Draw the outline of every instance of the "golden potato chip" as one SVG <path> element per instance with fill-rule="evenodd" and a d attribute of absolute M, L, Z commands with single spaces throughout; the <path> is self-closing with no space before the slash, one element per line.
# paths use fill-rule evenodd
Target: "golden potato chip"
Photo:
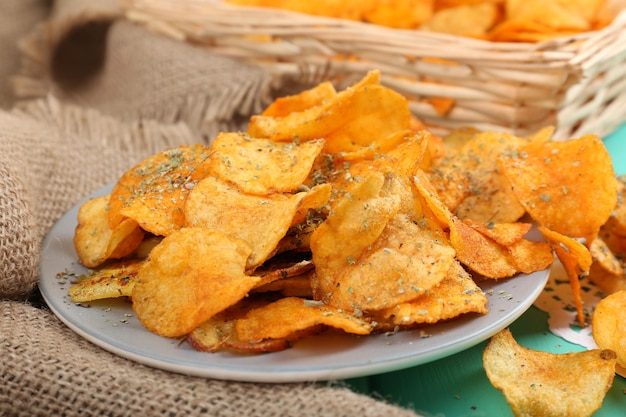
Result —
<path fill-rule="evenodd" d="M 112 191 L 109 203 L 109 226 L 114 229 L 126 218 L 132 218 L 139 224 L 142 229 L 156 235 L 164 236 L 182 227 L 184 223 L 184 217 L 182 209 L 186 196 L 197 182 L 208 175 L 208 148 L 202 145 L 189 145 L 166 150 L 146 159 L 125 173 L 118 181 Z"/>
<path fill-rule="evenodd" d="M 325 305 L 321 302 L 294 297 L 286 297 L 278 300 L 266 306 L 252 310 L 244 317 L 236 321 L 235 328 L 238 339 L 244 342 L 256 343 L 270 339 L 285 339 L 296 333 L 314 327 L 322 325 L 342 330 L 347 333 L 362 335 L 370 334 L 372 328 L 372 324 L 354 315 L 349 315 L 345 311 Z"/>
<path fill-rule="evenodd" d="M 144 232 L 134 219 L 124 219 L 111 229 L 109 222 L 109 194 L 91 199 L 82 204 L 77 215 L 77 225 L 73 239 L 73 243 L 80 263 L 89 268 L 97 267 L 109 259 L 121 258 L 133 252 L 140 244 L 144 236 Z"/>
<path fill-rule="evenodd" d="M 312 235 L 311 246 L 316 272 L 313 282 L 314 297 L 330 305 L 350 311 L 357 309 L 364 311 L 377 310 L 402 302 L 407 302 L 426 292 L 442 280 L 454 260 L 454 252 L 443 235 L 426 220 L 421 221 L 418 213 L 405 214 L 399 211 L 404 207 L 404 211 L 415 210 L 415 202 L 409 187 L 393 184 L 402 180 L 398 177 L 375 173 L 351 190 L 350 194 L 342 199 L 328 218 Z M 409 191 L 402 195 L 403 188 Z"/>
<path fill-rule="evenodd" d="M 464 219 L 464 223 L 500 244 L 504 246 L 509 246 L 521 240 L 531 228 L 533 224 L 520 222 L 512 223 L 498 223 L 490 222 L 486 224 L 469 219 Z"/>
<path fill-rule="evenodd" d="M 487 298 L 483 291 L 476 284 L 469 273 L 455 260 L 442 281 L 428 292 L 407 303 L 401 303 L 381 311 L 380 316 L 385 320 L 377 320 L 379 324 L 391 323 L 390 329 L 395 326 L 410 327 L 418 324 L 435 323 L 444 320 L 448 320 L 463 314 L 474 313 L 487 314 Z"/>
<path fill-rule="evenodd" d="M 583 237 L 590 244 L 597 235 L 600 228 L 607 220 L 615 207 L 617 198 L 617 188 L 611 158 L 599 137 L 592 135 L 587 135 L 580 138 L 562 142 L 530 143 L 520 148 L 518 152 L 502 156 L 499 160 L 500 166 L 513 187 L 513 192 L 530 215 L 538 224 L 556 232 L 574 237 Z"/>
<path fill-rule="evenodd" d="M 620 366 L 626 368 L 626 291 L 622 290 L 609 295 L 598 302 L 593 313 L 592 320 L 592 333 L 595 343 L 602 349 L 609 349 L 617 353 L 617 361 Z"/>
<path fill-rule="evenodd" d="M 611 251 L 605 242 L 601 238 L 596 238 L 590 247 L 590 251 L 593 261 L 590 268 L 588 277 L 590 281 L 594 282 L 600 289 L 609 294 L 621 290 L 626 290 L 626 272 L 621 262 Z"/>
<path fill-rule="evenodd" d="M 451 160 L 442 160 L 440 164 L 450 164 L 469 175 L 468 192 L 465 197 L 456 207 L 455 214 L 462 219 L 468 218 L 485 223 L 508 223 L 517 221 L 525 212 L 524 207 L 520 203 L 517 195 L 513 193 L 509 179 L 503 175 L 498 167 L 497 160 L 501 155 L 513 153 L 524 144 L 524 140 L 510 134 L 498 132 L 483 132 L 475 135 L 464 144 L 456 156 Z"/>
<path fill-rule="evenodd" d="M 320 202 L 319 194 L 327 198 L 330 193 L 330 185 L 322 184 L 307 191 L 294 194 L 275 194 L 264 196 L 245 194 L 214 177 L 208 177 L 197 184 L 188 195 L 184 209 L 186 224 L 193 227 L 202 227 L 221 232 L 248 242 L 252 249 L 252 253 L 247 263 L 247 268 L 253 268 L 261 264 L 273 254 L 279 242 L 286 234 L 299 210 L 305 207 L 310 207 L 307 201 Z"/>
<path fill-rule="evenodd" d="M 457 259 L 463 264 L 472 270 L 486 277 L 493 278 L 501 278 L 513 276 L 517 271 L 511 261 L 510 256 L 506 248 L 475 230 L 453 215 L 448 209 L 438 198 L 434 189 L 424 172 L 420 171 L 414 177 L 414 185 L 436 217 L 449 231 L 450 243 L 455 250 Z"/>
<path fill-rule="evenodd" d="M 592 258 L 591 254 L 585 245 L 574 239 L 543 227 L 538 228 L 551 245 L 553 249 L 563 266 L 569 279 L 577 312 L 577 318 L 582 327 L 585 325 L 585 317 L 582 304 L 583 304 L 581 294 L 580 276 L 589 272 L 592 262 Z"/>
<path fill-rule="evenodd" d="M 132 291 L 137 280 L 138 272 L 143 263 L 143 260 L 129 260 L 110 265 L 81 277 L 78 283 L 69 289 L 69 294 L 73 302 L 78 303 L 82 303 L 102 299 L 124 297 L 128 297 L 132 295 Z"/>
<path fill-rule="evenodd" d="M 324 142 L 320 139 L 301 143 L 279 143 L 264 139 L 251 138 L 242 133 L 221 133 L 212 141 L 209 173 L 235 186 L 245 193 L 264 195 L 279 192 L 293 192 L 306 180 L 312 167 L 314 161 L 322 150 Z"/>
<path fill-rule="evenodd" d="M 501 20 L 500 8 L 494 3 L 487 2 L 477 3 L 478 4 L 463 5 L 452 8 L 442 9 L 438 11 L 420 26 L 421 30 L 450 34 L 459 36 L 478 37 L 485 37 L 489 30 L 497 23 Z"/>
<path fill-rule="evenodd" d="M 274 100 L 262 113 L 263 116 L 274 117 L 283 117 L 290 114 L 306 110 L 310 108 L 322 105 L 335 98 L 337 93 L 332 83 L 327 81 L 320 83 L 314 87 L 294 95 L 281 97 Z"/>
<path fill-rule="evenodd" d="M 511 262 L 517 271 L 526 274 L 530 274 L 534 272 L 541 271 L 551 266 L 555 259 L 554 255 L 552 251 L 552 247 L 549 243 L 545 242 L 522 239 L 507 246 L 507 249 L 511 256 Z"/>
<path fill-rule="evenodd" d="M 195 350 L 206 352 L 216 352 L 220 350 L 228 350 L 257 353 L 274 352 L 282 350 L 291 347 L 294 341 L 290 338 L 278 339 L 269 339 L 255 343 L 243 342 L 239 340 L 235 331 L 235 324 L 237 319 L 244 317 L 247 312 L 253 309 L 269 304 L 272 300 L 255 297 L 247 297 L 238 303 L 222 312 L 217 314 L 201 324 L 187 336 L 186 340 Z"/>
<path fill-rule="evenodd" d="M 376 138 L 384 138 L 398 131 L 410 129 L 411 114 L 405 98 L 391 89 L 381 86 L 378 79 L 379 75 L 378 71 L 373 71 L 355 85 L 338 93 L 336 97 L 325 104 L 281 117 L 252 116 L 248 128 L 248 133 L 251 137 L 266 138 L 276 141 L 293 141 L 296 137 L 303 142 L 321 138 L 325 139 L 325 152 L 329 153 L 348 152 L 357 150 L 361 147 L 370 145 Z"/>
<path fill-rule="evenodd" d="M 218 313 L 235 304 L 249 293 L 258 283 L 260 278 L 244 274 L 247 260 L 252 251 L 251 247 L 245 242 L 216 231 L 200 228 L 182 228 L 166 237 L 152 251 L 148 259 L 139 272 L 139 279 L 136 283 L 132 293 L 133 309 L 141 323 L 150 331 L 166 337 L 179 337 L 189 333 L 202 323 Z"/>
<path fill-rule="evenodd" d="M 312 269 L 304 273 L 279 279 L 257 287 L 252 291 L 261 293 L 268 292 L 277 292 L 286 297 L 290 297 L 313 298 L 313 293 L 311 283 L 311 276 L 316 272 Z"/>
<path fill-rule="evenodd" d="M 367 22 L 384 26 L 402 29 L 412 29 L 416 28 L 432 16 L 434 8 L 434 0 L 379 0 L 374 2 L 363 14 L 363 20 Z"/>
<path fill-rule="evenodd" d="M 515 416 L 590 416 L 601 407 L 603 400 L 613 381 L 616 361 L 614 352 L 610 350 L 594 350 L 561 354 L 556 354 L 528 349 L 517 344 L 510 332 L 507 328 L 493 336 L 485 348 L 483 355 L 483 365 L 490 382 L 503 393 Z"/>

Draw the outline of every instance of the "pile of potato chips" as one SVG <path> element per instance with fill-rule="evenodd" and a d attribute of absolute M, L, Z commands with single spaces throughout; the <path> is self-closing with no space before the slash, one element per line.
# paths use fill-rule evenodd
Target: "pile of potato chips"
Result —
<path fill-rule="evenodd" d="M 225 0 L 229 3 L 238 5 L 284 9 L 308 14 L 360 21 L 400 29 L 415 29 L 502 42 L 537 42 L 599 29 L 611 23 L 619 10 L 625 6 L 622 1 L 606 0 L 581 0 L 575 1 L 553 0 L 359 0 L 340 1 L 328 0 L 312 2 L 297 0 Z"/>
<path fill-rule="evenodd" d="M 410 329 L 467 314 L 487 314 L 487 298 L 476 282 L 483 279 L 508 279 L 548 268 L 557 255 L 568 267 L 575 292 L 580 275 L 590 271 L 592 257 L 585 242 L 593 242 L 617 204 L 617 185 L 610 158 L 600 139 L 591 135 L 565 142 L 550 141 L 551 127 L 525 139 L 504 133 L 460 130 L 443 139 L 429 133 L 411 115 L 405 98 L 381 84 L 379 71 L 372 71 L 356 84 L 339 93 L 327 82 L 299 94 L 278 99 L 262 113 L 251 118 L 247 132 L 222 132 L 209 145 L 179 146 L 148 158 L 121 176 L 109 195 L 92 199 L 80 206 L 74 243 L 80 262 L 94 271 L 69 289 L 72 300 L 78 303 L 113 297 L 129 297 L 137 317 L 148 330 L 165 337 L 184 338 L 198 350 L 277 351 L 293 345 L 297 339 L 330 329 L 357 335 Z M 540 242 L 526 237 L 535 222 L 547 239 Z"/>

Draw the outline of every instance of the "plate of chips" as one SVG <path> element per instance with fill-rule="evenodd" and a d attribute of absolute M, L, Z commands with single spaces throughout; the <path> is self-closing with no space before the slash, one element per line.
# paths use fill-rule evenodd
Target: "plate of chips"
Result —
<path fill-rule="evenodd" d="M 229 352 L 206 353 L 198 351 L 176 339 L 164 338 L 148 331 L 137 319 L 128 301 L 121 299 L 108 299 L 81 305 L 70 301 L 68 290 L 72 284 L 69 277 L 88 273 L 87 269 L 78 263 L 73 243 L 79 204 L 64 215 L 52 228 L 43 242 L 39 286 L 44 299 L 53 312 L 73 331 L 98 346 L 119 356 L 156 368 L 196 376 L 229 380 L 278 383 L 284 382 L 334 380 L 375 374 L 423 364 L 459 352 L 485 340 L 511 323 L 530 307 L 542 290 L 548 278 L 548 270 L 501 280 L 487 280 L 478 283 L 487 295 L 489 312 L 485 315 L 473 315 L 413 330 L 362 336 L 328 333 L 300 340 L 294 348 L 261 355 L 240 354 Z M 104 195 L 111 191 L 111 185 L 88 197 Z"/>

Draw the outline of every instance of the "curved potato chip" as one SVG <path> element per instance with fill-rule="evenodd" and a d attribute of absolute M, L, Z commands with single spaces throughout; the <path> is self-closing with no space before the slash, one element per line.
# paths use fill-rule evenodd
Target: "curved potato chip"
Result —
<path fill-rule="evenodd" d="M 123 219 L 112 229 L 109 223 L 109 195 L 91 199 L 82 204 L 77 215 L 77 225 L 73 239 L 73 243 L 79 259 L 80 263 L 89 268 L 97 267 L 109 259 L 121 258 L 133 252 L 141 243 L 145 233 L 133 219 Z"/>
<path fill-rule="evenodd" d="M 539 225 L 568 236 L 585 238 L 589 246 L 597 235 L 600 228 L 607 220 L 616 206 L 617 196 L 617 187 L 610 155 L 599 137 L 592 135 L 587 135 L 580 138 L 562 142 L 531 143 L 520 148 L 518 153 L 502 156 L 499 160 L 503 172 L 513 186 L 513 191 L 526 210 Z"/>
<path fill-rule="evenodd" d="M 426 323 L 434 323 L 444 320 L 448 320 L 463 314 L 474 313 L 487 314 L 487 298 L 483 291 L 476 284 L 469 273 L 459 263 L 455 261 L 451 266 L 442 281 L 427 293 L 420 296 L 410 303 L 402 303 L 390 308 L 382 310 L 379 315 L 385 319 L 377 322 L 382 323 L 391 323 L 390 330 L 395 326 L 408 327 Z"/>
<path fill-rule="evenodd" d="M 351 334 L 364 335 L 371 333 L 372 324 L 358 317 L 350 315 L 343 311 L 326 305 L 320 302 L 294 297 L 286 297 L 265 306 L 250 311 L 245 317 L 238 320 L 235 324 L 235 329 L 238 339 L 245 342 L 257 343 L 269 339 L 285 339 L 298 332 L 321 325 L 335 328 Z"/>
<path fill-rule="evenodd" d="M 83 303 L 100 299 L 123 297 L 130 297 L 138 277 L 138 272 L 143 264 L 143 260 L 130 260 L 117 263 L 98 270 L 89 275 L 82 277 L 78 283 L 69 289 L 69 294 L 73 302 L 78 303 Z"/>
<path fill-rule="evenodd" d="M 132 218 L 139 224 L 141 228 L 153 234 L 164 236 L 182 227 L 184 223 L 184 217 L 182 209 L 186 196 L 197 182 L 208 175 L 208 148 L 202 145 L 189 145 L 166 150 L 146 159 L 125 173 L 118 181 L 112 191 L 109 203 L 109 227 L 114 228 L 126 218 Z"/>
<path fill-rule="evenodd" d="M 323 82 L 308 90 L 303 91 L 295 95 L 280 97 L 273 101 L 262 113 L 263 116 L 274 117 L 283 117 L 293 113 L 300 112 L 312 107 L 323 105 L 336 97 L 337 93 L 332 83 L 328 81 Z"/>
<path fill-rule="evenodd" d="M 598 302 L 593 313 L 592 320 L 592 333 L 594 340 L 599 347 L 603 349 L 609 349 L 617 353 L 617 363 L 624 368 L 626 368 L 626 291 L 622 290 L 609 295 Z"/>
<path fill-rule="evenodd" d="M 485 348 L 483 355 L 483 365 L 489 379 L 494 386 L 503 393 L 515 416 L 552 416 L 556 417 L 571 416 L 590 416 L 601 407 L 604 398 L 614 379 L 616 359 L 614 351 L 608 350 L 592 350 L 572 353 L 558 354 L 531 350 L 517 344 L 509 330 L 505 329 L 493 336 Z"/>
<path fill-rule="evenodd" d="M 313 188 L 309 191 L 292 194 L 275 194 L 264 196 L 245 194 L 214 177 L 208 177 L 197 184 L 187 197 L 184 209 L 184 215 L 186 219 L 186 225 L 194 227 L 202 227 L 221 232 L 245 241 L 252 247 L 252 252 L 247 264 L 247 268 L 253 268 L 261 264 L 272 255 L 281 240 L 286 234 L 294 219 L 298 214 L 298 210 L 305 208 L 313 208 L 308 204 L 308 200 L 318 204 L 330 195 L 330 185 L 324 184 Z"/>
<path fill-rule="evenodd" d="M 324 144 L 323 140 L 313 140 L 301 143 L 279 143 L 265 139 L 255 139 L 241 133 L 219 133 L 211 144 L 210 167 L 210 173 L 235 186 L 243 192 L 258 195 L 264 195 L 279 192 L 293 192 L 305 181 L 311 170 L 314 161 L 321 152 Z"/>
<path fill-rule="evenodd" d="M 609 294 L 613 293 L 620 290 L 626 290 L 626 272 L 621 262 L 611 251 L 607 244 L 601 238 L 596 238 L 590 247 L 590 251 L 593 261 L 588 274 L 589 280 L 596 284 L 600 289 Z"/>
<path fill-rule="evenodd" d="M 189 333 L 206 320 L 236 303 L 248 294 L 258 283 L 261 278 L 245 275 L 244 270 L 252 249 L 247 243 L 218 232 L 202 228 L 183 228 L 164 238 L 152 251 L 148 259 L 139 272 L 139 278 L 132 292 L 133 308 L 138 318 L 147 329 L 159 335 L 170 337 L 179 337 Z"/>

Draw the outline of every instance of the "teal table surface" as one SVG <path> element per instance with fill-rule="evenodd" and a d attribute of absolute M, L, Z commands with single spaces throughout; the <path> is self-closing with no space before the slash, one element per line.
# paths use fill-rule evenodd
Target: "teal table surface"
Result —
<path fill-rule="evenodd" d="M 347 381 L 355 390 L 373 395 L 393 403 L 416 410 L 421 415 L 431 417 L 495 416 L 504 417 L 513 415 L 502 393 L 493 387 L 487 378 L 482 363 L 482 355 L 486 341 L 467 350 L 439 360 L 407 369 Z M 510 326 L 510 330 L 518 342 L 527 348 L 556 353 L 583 351 L 584 347 L 569 342 L 551 333 L 548 326 L 548 317 L 546 313 L 533 306 Z M 616 375 L 612 387 L 605 397 L 602 408 L 595 413 L 596 417 L 626 416 L 626 378 Z M 605 139 L 605 144 L 613 159 L 616 176 L 626 174 L 626 124 Z"/>

